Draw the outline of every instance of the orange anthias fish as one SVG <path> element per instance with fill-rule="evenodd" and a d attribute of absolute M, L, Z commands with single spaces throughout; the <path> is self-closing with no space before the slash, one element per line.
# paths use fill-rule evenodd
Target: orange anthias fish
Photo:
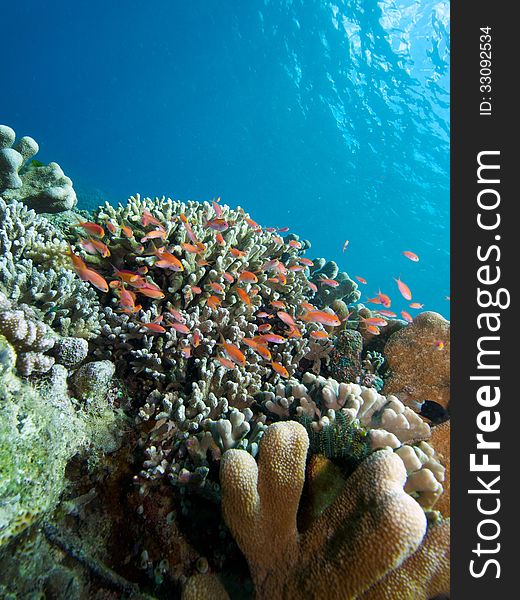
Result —
<path fill-rule="evenodd" d="M 321 330 L 315 330 L 310 333 L 310 337 L 311 337 L 314 339 L 324 339 L 328 338 L 328 335 L 325 331 Z"/>
<path fill-rule="evenodd" d="M 284 302 L 279 300 L 274 300 L 276 301 L 271 301 L 270 303 L 273 308 L 281 309 L 285 309 L 286 307 L 285 303 Z"/>
<path fill-rule="evenodd" d="M 236 248 L 232 248 L 234 247 L 230 248 L 230 254 L 235 257 L 243 257 L 247 255 L 247 253 Z"/>
<path fill-rule="evenodd" d="M 245 218 L 246 223 L 253 229 L 255 230 L 259 230 L 261 229 L 259 225 L 255 221 L 250 218 Z"/>
<path fill-rule="evenodd" d="M 382 304 L 381 300 L 379 296 L 376 296 L 372 298 L 367 298 L 366 302 L 368 303 L 381 304 Z"/>
<path fill-rule="evenodd" d="M 182 243 L 181 246 L 185 251 L 196 254 L 199 254 L 204 251 L 197 245 L 192 244 L 188 243 Z"/>
<path fill-rule="evenodd" d="M 185 318 L 180 311 L 177 310 L 172 308 L 168 308 L 168 311 L 173 318 L 178 322 L 181 323 L 185 323 Z"/>
<path fill-rule="evenodd" d="M 395 312 L 389 310 L 381 309 L 377 311 L 380 315 L 392 318 L 397 316 Z"/>
<path fill-rule="evenodd" d="M 110 251 L 107 245 L 102 242 L 101 240 L 97 240 L 90 238 L 90 240 L 89 240 L 95 249 L 103 258 L 107 258 L 111 255 Z"/>
<path fill-rule="evenodd" d="M 229 225 L 227 221 L 223 218 L 215 218 L 205 223 L 205 226 L 220 232 L 226 231 L 229 227 Z"/>
<path fill-rule="evenodd" d="M 108 283 L 106 281 L 101 275 L 92 269 L 86 268 L 79 269 L 75 269 L 80 278 L 84 281 L 90 282 L 96 288 L 103 292 L 107 292 L 109 289 Z"/>
<path fill-rule="evenodd" d="M 180 333 L 187 334 L 191 332 L 188 326 L 183 323 L 178 322 L 174 322 L 169 325 L 178 332 Z"/>
<path fill-rule="evenodd" d="M 122 224 L 121 226 L 121 230 L 123 234 L 126 238 L 133 238 L 134 236 L 134 234 L 132 230 L 128 225 Z"/>
<path fill-rule="evenodd" d="M 216 243 L 221 246 L 223 246 L 225 245 L 225 241 L 221 233 L 219 232 L 217 232 L 215 236 Z"/>
<path fill-rule="evenodd" d="M 177 272 L 180 271 L 184 271 L 184 267 L 179 259 L 172 254 L 166 251 L 160 252 L 157 251 L 155 254 L 159 260 L 155 262 L 154 266 L 165 269 L 170 269 Z"/>
<path fill-rule="evenodd" d="M 389 308 L 391 305 L 391 300 L 389 296 L 383 293 L 379 290 L 377 296 L 379 298 L 380 302 L 385 308 Z"/>
<path fill-rule="evenodd" d="M 232 361 L 226 358 L 221 356 L 217 356 L 216 359 L 220 362 L 222 366 L 226 367 L 228 369 L 234 369 L 236 364 Z"/>
<path fill-rule="evenodd" d="M 225 280 L 229 283 L 233 283 L 234 281 L 234 276 L 227 272 L 223 272 L 222 275 Z"/>
<path fill-rule="evenodd" d="M 165 333 L 166 329 L 161 325 L 157 323 L 142 323 L 141 321 L 140 325 L 153 332 L 154 333 Z"/>
<path fill-rule="evenodd" d="M 271 324 L 266 323 L 258 326 L 258 331 L 263 332 L 271 330 L 272 328 Z M 261 317 L 260 313 L 257 313 L 257 316 Z M 266 314 L 265 312 L 264 314 Z"/>
<path fill-rule="evenodd" d="M 162 223 L 149 212 L 148 210 L 144 209 L 142 212 L 141 220 L 141 224 L 145 227 L 149 225 L 150 224 L 158 226 L 163 227 Z"/>
<path fill-rule="evenodd" d="M 307 286 L 315 293 L 317 293 L 318 289 L 316 285 L 312 282 L 308 281 L 306 281 Z"/>
<path fill-rule="evenodd" d="M 291 327 L 293 327 L 297 328 L 296 324 L 293 318 L 286 312 L 282 311 L 277 311 L 277 315 L 283 322 Z"/>
<path fill-rule="evenodd" d="M 272 362 L 271 365 L 274 371 L 278 373 L 280 375 L 285 378 L 289 378 L 289 373 L 287 370 L 281 363 L 277 362 Z"/>
<path fill-rule="evenodd" d="M 164 292 L 156 285 L 145 281 L 144 283 L 139 285 L 137 289 L 139 293 L 147 297 L 155 299 L 161 299 L 165 297 Z"/>
<path fill-rule="evenodd" d="M 363 284 L 367 284 L 367 280 L 364 278 L 356 275 L 355 277 L 357 280 L 358 281 Z"/>
<path fill-rule="evenodd" d="M 98 253 L 97 252 L 96 248 L 92 242 L 91 238 L 87 239 L 82 239 L 81 237 L 78 241 L 79 244 L 82 248 L 86 252 L 91 255 L 95 255 Z"/>
<path fill-rule="evenodd" d="M 221 303 L 221 299 L 216 296 L 212 295 L 207 299 L 207 304 L 211 309 L 216 310 L 217 308 Z"/>
<path fill-rule="evenodd" d="M 135 303 L 136 297 L 135 293 L 128 291 L 123 283 L 120 288 L 119 293 L 119 302 L 122 308 L 126 310 L 133 310 L 135 307 Z"/>
<path fill-rule="evenodd" d="M 318 281 L 323 285 L 327 285 L 332 287 L 336 287 L 339 286 L 339 282 L 333 279 L 329 278 L 322 278 Z"/>
<path fill-rule="evenodd" d="M 330 313 L 325 311 L 321 311 L 311 311 L 306 314 L 306 319 L 312 322 L 319 323 L 327 326 L 334 327 L 341 325 L 341 322 L 339 318 L 335 313 Z"/>
<path fill-rule="evenodd" d="M 132 271 L 126 270 L 120 270 L 112 265 L 114 271 L 114 275 L 126 283 L 134 284 L 145 283 L 144 278 L 138 273 Z"/>
<path fill-rule="evenodd" d="M 256 352 L 261 356 L 267 360 L 271 360 L 272 358 L 270 351 L 268 350 L 266 346 L 256 340 L 248 338 L 243 338 L 241 341 Z"/>
<path fill-rule="evenodd" d="M 223 340 L 222 345 L 226 353 L 232 361 L 241 366 L 244 366 L 246 363 L 246 358 L 245 356 L 238 347 L 234 345 Z"/>
<path fill-rule="evenodd" d="M 385 319 L 377 318 L 378 317 L 365 318 L 361 317 L 362 320 L 364 324 L 369 325 L 373 325 L 379 327 L 384 327 L 388 325 L 388 323 Z"/>
<path fill-rule="evenodd" d="M 309 259 L 304 257 L 303 257 L 298 258 L 298 259 L 300 263 L 306 266 L 312 266 L 314 265 L 313 261 Z"/>
<path fill-rule="evenodd" d="M 218 218 L 222 218 L 223 216 L 223 212 L 221 207 L 218 203 L 220 199 L 219 197 L 217 201 L 212 201 L 212 206 L 216 215 Z"/>
<path fill-rule="evenodd" d="M 105 223 L 107 228 L 111 234 L 115 234 L 117 230 L 116 226 L 109 220 L 105 221 Z"/>
<path fill-rule="evenodd" d="M 159 239 L 157 238 L 164 239 L 166 236 L 166 231 L 162 229 L 158 229 L 148 232 L 139 240 L 143 243 L 149 240 L 154 239 Z"/>
<path fill-rule="evenodd" d="M 420 309 L 424 307 L 424 304 L 423 304 L 416 302 L 412 302 L 409 306 L 414 309 Z"/>
<path fill-rule="evenodd" d="M 286 343 L 287 339 L 282 336 L 272 333 L 266 333 L 268 334 L 263 334 L 259 337 L 263 343 L 271 342 L 270 343 L 282 344 Z"/>
<path fill-rule="evenodd" d="M 374 335 L 379 335 L 380 333 L 380 331 L 378 327 L 374 325 L 370 325 L 366 327 L 367 332 L 368 332 Z"/>
<path fill-rule="evenodd" d="M 236 291 L 237 294 L 243 302 L 244 302 L 248 305 L 251 305 L 251 300 L 248 294 L 241 288 L 237 288 Z"/>
<path fill-rule="evenodd" d="M 288 244 L 289 246 L 293 248 L 300 249 L 302 248 L 302 243 L 296 240 L 290 240 Z"/>
<path fill-rule="evenodd" d="M 210 285 L 213 290 L 217 293 L 221 294 L 225 294 L 225 291 L 221 284 L 220 284 L 216 282 L 210 282 Z"/>
<path fill-rule="evenodd" d="M 199 241 L 193 231 L 191 226 L 188 221 L 186 215 L 182 214 L 181 213 L 180 218 L 187 233 L 189 239 L 196 245 L 200 242 Z"/>
<path fill-rule="evenodd" d="M 251 283 L 255 283 L 259 281 L 256 275 L 250 271 L 244 271 L 242 272 L 241 272 L 238 278 L 238 281 L 242 281 Z"/>
<path fill-rule="evenodd" d="M 394 278 L 398 286 L 398 288 L 403 297 L 407 300 L 411 300 L 412 298 L 412 294 L 409 288 L 405 283 L 400 280 L 400 278 L 396 279 Z"/>
<path fill-rule="evenodd" d="M 103 227 L 96 223 L 84 221 L 81 221 L 78 217 L 78 223 L 74 226 L 81 227 L 91 235 L 102 238 L 105 234 Z"/>
<path fill-rule="evenodd" d="M 410 251 L 403 251 L 402 254 L 409 259 L 414 262 L 418 262 L 419 260 L 419 259 L 418 255 Z"/>
<path fill-rule="evenodd" d="M 410 323 L 414 320 L 413 319 L 409 313 L 403 310 L 401 313 L 402 318 L 409 323 Z"/>
<path fill-rule="evenodd" d="M 294 272 L 300 272 L 305 270 L 305 265 L 292 265 L 288 267 L 288 270 Z"/>

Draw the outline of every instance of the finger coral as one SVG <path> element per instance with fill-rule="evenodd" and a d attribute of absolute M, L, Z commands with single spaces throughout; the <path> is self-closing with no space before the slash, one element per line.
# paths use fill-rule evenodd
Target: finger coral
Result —
<path fill-rule="evenodd" d="M 366 459 L 347 480 L 341 494 L 304 533 L 299 534 L 296 525 L 296 516 L 305 476 L 305 460 L 308 444 L 307 434 L 302 426 L 293 421 L 270 425 L 261 442 L 258 465 L 248 453 L 240 450 L 230 450 L 223 454 L 221 465 L 222 499 L 223 515 L 237 542 L 248 560 L 258 599 L 328 598 L 341 600 L 368 599 L 412 596 L 382 596 L 378 583 L 386 580 L 402 581 L 405 592 L 413 590 L 414 598 L 426 600 L 431 596 L 448 591 L 447 551 L 445 529 L 439 537 L 436 528 L 427 531 L 426 517 L 420 506 L 403 491 L 406 473 L 403 463 L 390 449 L 377 451 Z"/>

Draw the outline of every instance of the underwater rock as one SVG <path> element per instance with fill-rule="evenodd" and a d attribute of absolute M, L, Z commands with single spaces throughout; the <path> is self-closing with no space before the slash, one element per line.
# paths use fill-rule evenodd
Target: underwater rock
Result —
<path fill-rule="evenodd" d="M 39 150 L 38 144 L 31 138 L 27 136 L 22 137 L 15 144 L 15 131 L 8 127 L 0 124 L 0 192 L 5 200 L 18 200 L 39 212 L 55 213 L 70 209 L 76 204 L 77 200 L 70 178 L 66 177 L 58 163 L 52 162 L 46 166 L 36 162 L 27 163 Z"/>
<path fill-rule="evenodd" d="M 438 525 L 427 530 L 426 518 L 420 506 L 402 490 L 407 475 L 402 461 L 389 449 L 381 450 L 368 457 L 347 480 L 342 492 L 306 532 L 298 534 L 296 516 L 304 481 L 308 440 L 305 430 L 295 422 L 285 422 L 270 426 L 260 443 L 259 464 L 245 451 L 231 450 L 224 453 L 221 463 L 222 503 L 223 515 L 239 546 L 247 558 L 258 599 L 315 597 L 339 600 L 362 598 L 366 600 L 395 597 L 405 600 L 426 599 L 449 590 L 449 530 Z M 396 596 L 381 596 L 378 583 L 387 577 L 402 581 L 402 588 Z M 441 528 L 444 535 L 435 535 Z"/>
<path fill-rule="evenodd" d="M 69 368 L 75 367 L 85 360 L 88 354 L 88 343 L 84 338 L 70 337 L 65 337 L 57 340 L 53 350 L 53 354 L 59 364 Z"/>
<path fill-rule="evenodd" d="M 363 349 L 363 339 L 361 335 L 357 330 L 345 329 L 339 333 L 334 343 L 334 348 L 329 356 L 330 359 L 327 368 L 327 374 L 331 377 L 339 382 L 343 382 L 347 383 L 351 382 L 358 383 L 361 375 L 361 356 Z"/>
<path fill-rule="evenodd" d="M 450 323 L 439 314 L 434 312 L 423 312 L 416 317 L 411 324 L 393 334 L 385 345 L 384 354 L 388 362 L 388 370 L 383 391 L 387 394 L 394 394 L 407 404 L 413 407 L 427 400 L 435 402 L 447 410 L 450 399 Z"/>
<path fill-rule="evenodd" d="M 230 598 L 221 582 L 215 574 L 196 574 L 189 578 L 182 592 L 181 600 L 228 600 Z"/>
<path fill-rule="evenodd" d="M 71 377 L 71 384 L 75 392 L 82 400 L 87 401 L 94 399 L 103 399 L 107 395 L 110 384 L 115 374 L 115 365 L 111 362 L 107 360 L 86 363 L 78 368 Z"/>

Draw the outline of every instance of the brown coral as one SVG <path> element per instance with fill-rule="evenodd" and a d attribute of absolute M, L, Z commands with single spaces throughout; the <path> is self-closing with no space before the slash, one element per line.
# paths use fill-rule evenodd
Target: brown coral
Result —
<path fill-rule="evenodd" d="M 387 578 L 392 586 L 394 581 L 404 582 L 405 589 L 414 589 L 414 599 L 424 599 L 447 590 L 446 547 L 437 548 L 438 535 L 426 538 L 425 546 L 420 546 L 426 531 L 426 518 L 420 506 L 402 490 L 407 476 L 402 462 L 389 448 L 376 452 L 364 461 L 347 481 L 341 494 L 304 534 L 299 534 L 296 527 L 296 515 L 305 475 L 305 461 L 308 439 L 304 427 L 294 422 L 282 422 L 270 426 L 261 441 L 259 465 L 243 450 L 230 450 L 224 454 L 221 465 L 222 505 L 224 517 L 248 561 L 258 598 L 280 599 L 323 598 L 342 600 L 361 598 L 365 600 L 382 598 L 377 583 Z M 404 597 L 397 594 L 386 599 Z"/>
<path fill-rule="evenodd" d="M 388 362 L 389 374 L 382 393 L 395 395 L 405 403 L 421 402 L 428 400 L 438 403 L 444 408 L 448 408 L 450 397 L 450 323 L 439 314 L 434 312 L 423 312 L 414 319 L 413 323 L 391 335 L 384 349 L 384 354 Z M 442 349 L 437 343 L 442 342 Z"/>

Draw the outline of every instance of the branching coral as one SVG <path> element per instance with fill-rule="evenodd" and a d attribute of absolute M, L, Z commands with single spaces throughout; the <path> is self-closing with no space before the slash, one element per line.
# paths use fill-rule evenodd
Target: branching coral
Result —
<path fill-rule="evenodd" d="M 302 534 L 297 532 L 296 515 L 304 481 L 308 439 L 304 428 L 293 421 L 271 425 L 260 443 L 259 464 L 245 451 L 229 450 L 223 456 L 221 464 L 222 506 L 224 518 L 248 561 L 259 599 L 328 598 L 342 600 L 361 598 L 372 599 L 380 598 L 379 581 L 403 582 L 406 598 L 426 599 L 433 595 L 448 591 L 447 536 L 438 534 L 437 526 L 427 530 L 426 518 L 420 506 L 402 490 L 407 476 L 403 464 L 390 449 L 378 451 L 363 461 L 346 483 L 342 492 L 333 504 Z"/>

